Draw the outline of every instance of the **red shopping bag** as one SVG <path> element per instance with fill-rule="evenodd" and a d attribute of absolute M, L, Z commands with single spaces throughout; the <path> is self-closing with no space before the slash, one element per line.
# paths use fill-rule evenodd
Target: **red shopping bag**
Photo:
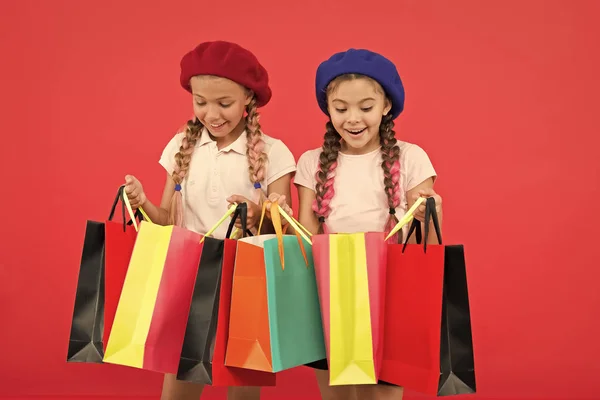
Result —
<path fill-rule="evenodd" d="M 467 282 L 463 246 L 426 245 L 405 244 L 416 229 L 417 243 L 421 242 L 420 221 L 414 220 L 404 245 L 388 245 L 388 260 L 384 340 L 384 354 L 380 379 L 387 382 L 433 396 L 453 395 L 475 393 L 476 387 Z M 428 199 L 425 223 L 425 240 L 429 232 L 429 220 L 432 219 L 441 243 L 441 236 L 433 199 Z"/>

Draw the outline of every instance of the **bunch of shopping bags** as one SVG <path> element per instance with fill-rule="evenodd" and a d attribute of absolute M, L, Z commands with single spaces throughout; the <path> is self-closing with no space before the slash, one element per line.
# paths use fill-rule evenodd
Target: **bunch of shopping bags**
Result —
<path fill-rule="evenodd" d="M 245 227 L 247 216 L 246 204 L 233 205 L 206 236 L 175 226 L 162 226 L 152 223 L 141 208 L 134 214 L 121 187 L 114 202 L 109 219 L 104 222 L 88 221 L 82 254 L 67 358 L 68 362 L 83 362 L 117 364 L 162 373 L 177 374 L 178 379 L 218 386 L 274 386 L 277 372 L 325 358 L 325 350 L 310 241 L 305 233 L 285 234 L 277 208 L 271 210 L 277 234 L 253 236 Z M 214 239 L 209 234 L 231 216 L 226 239 Z M 131 220 L 122 224 L 111 221 L 119 199 L 122 205 L 124 222 L 126 207 Z M 242 225 L 242 239 L 231 240 L 235 221 L 239 218 Z"/>
<path fill-rule="evenodd" d="M 265 202 L 257 236 L 246 229 L 246 204 L 233 205 L 215 227 L 204 236 L 176 226 L 160 226 L 152 223 L 141 209 L 133 212 L 121 187 L 113 204 L 108 220 L 103 222 L 88 221 L 80 266 L 67 359 L 71 362 L 109 363 L 176 375 L 178 379 L 218 386 L 274 386 L 278 372 L 327 358 L 330 372 L 330 385 L 372 384 L 383 381 L 432 395 L 472 394 L 476 390 L 467 281 L 463 246 L 427 245 L 431 220 L 442 244 L 434 200 L 427 198 L 424 240 L 419 222 L 411 215 L 424 199 L 419 200 L 398 224 L 396 230 L 413 220 L 404 244 L 387 244 L 384 233 L 322 234 L 312 235 L 280 207 Z M 261 227 L 268 206 L 276 234 L 260 235 Z M 213 239 L 209 234 L 230 216 L 226 239 Z M 124 222 L 111 221 L 120 199 Z M 235 220 L 240 218 L 242 238 L 232 239 Z M 417 244 L 407 244 L 414 232 Z M 294 234 L 286 234 L 288 225 L 294 229 Z M 282 229 L 282 216 L 288 223 Z"/>
<path fill-rule="evenodd" d="M 458 395 L 475 393 L 476 386 L 470 312 L 463 245 L 428 245 L 429 227 L 432 222 L 440 244 L 442 240 L 434 199 L 419 199 L 386 237 L 381 233 L 330 234 L 313 236 L 312 243 L 327 349 L 330 378 L 330 385 L 375 384 L 382 381 L 434 396 Z M 386 244 L 386 240 L 412 220 L 405 244 Z M 411 216 L 424 200 L 426 204 L 424 240 L 421 233 L 421 223 Z M 416 244 L 407 244 L 414 232 L 416 236 Z"/>

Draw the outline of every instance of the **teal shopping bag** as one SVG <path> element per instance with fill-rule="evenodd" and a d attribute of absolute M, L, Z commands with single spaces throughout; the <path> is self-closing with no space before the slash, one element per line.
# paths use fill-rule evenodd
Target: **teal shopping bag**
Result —
<path fill-rule="evenodd" d="M 278 238 L 274 237 L 264 241 L 264 246 L 270 337 L 271 344 L 273 372 L 277 372 L 327 358 L 326 354 L 318 293 L 312 256 L 312 246 L 303 239 L 303 245 L 306 256 L 305 260 L 298 238 L 293 235 L 283 235 L 284 269 L 281 261 Z"/>

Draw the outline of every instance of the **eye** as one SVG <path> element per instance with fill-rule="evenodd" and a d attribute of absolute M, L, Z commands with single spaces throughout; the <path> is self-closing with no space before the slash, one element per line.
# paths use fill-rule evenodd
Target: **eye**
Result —
<path fill-rule="evenodd" d="M 195 102 L 196 104 L 197 105 L 201 107 L 206 105 L 206 103 L 202 102 L 195 101 L 197 102 Z"/>
<path fill-rule="evenodd" d="M 224 104 L 220 103 L 220 106 L 223 108 L 228 108 L 234 103 Z"/>
<path fill-rule="evenodd" d="M 336 110 L 335 108 L 336 112 L 340 113 L 344 113 L 346 110 L 347 109 L 342 109 L 336 108 Z"/>
<path fill-rule="evenodd" d="M 374 108 L 371 106 L 369 107 L 364 107 L 360 109 L 364 112 L 368 112 L 372 110 Z"/>

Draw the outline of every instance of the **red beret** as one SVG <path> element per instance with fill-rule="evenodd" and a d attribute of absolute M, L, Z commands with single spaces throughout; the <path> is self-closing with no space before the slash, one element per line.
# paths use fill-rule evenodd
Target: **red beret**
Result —
<path fill-rule="evenodd" d="M 213 75 L 229 79 L 251 90 L 256 94 L 257 106 L 265 106 L 271 98 L 272 93 L 268 83 L 268 73 L 255 56 L 249 51 L 236 44 L 223 41 L 203 42 L 183 57 L 180 64 L 181 68 L 180 82 L 183 88 L 191 93 L 190 80 L 195 75 Z"/>

